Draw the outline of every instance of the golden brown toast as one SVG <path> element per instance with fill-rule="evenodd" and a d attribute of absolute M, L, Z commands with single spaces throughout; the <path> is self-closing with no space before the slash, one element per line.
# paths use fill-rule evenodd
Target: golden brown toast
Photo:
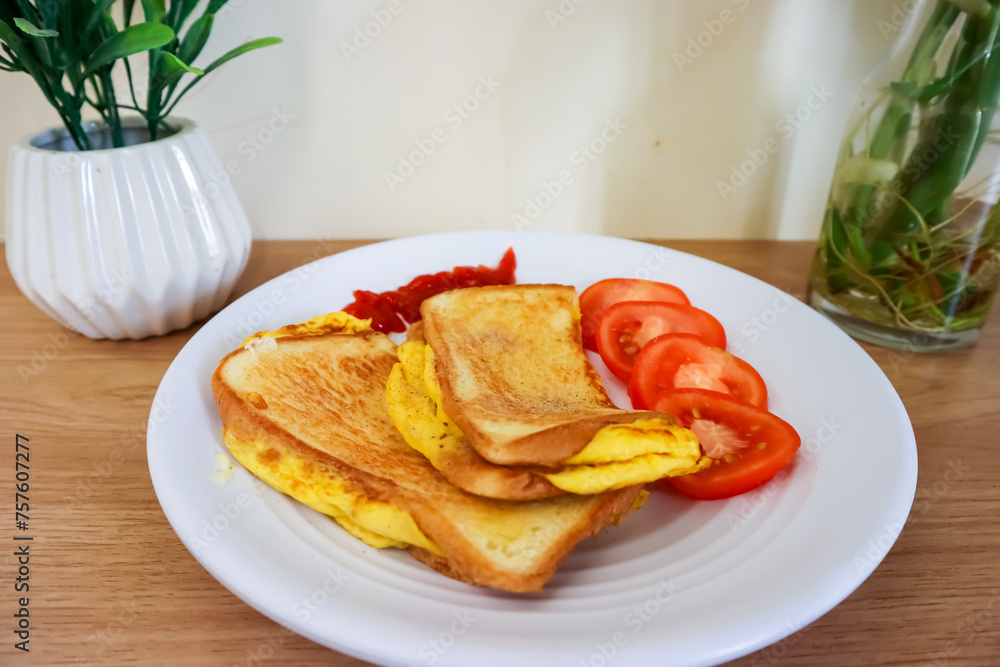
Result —
<path fill-rule="evenodd" d="M 425 345 L 422 322 L 418 322 L 408 329 L 406 342 L 396 350 L 401 362 L 391 371 L 387 389 L 387 396 L 389 413 L 400 433 L 410 446 L 425 455 L 431 463 L 452 484 L 475 495 L 504 500 L 532 500 L 551 497 L 565 493 L 546 479 L 537 469 L 502 466 L 487 461 L 470 445 L 467 437 L 450 424 L 448 418 L 438 421 L 439 409 L 427 390 L 425 376 L 428 370 L 427 365 L 434 363 L 419 346 L 413 350 L 412 345 Z"/>
<path fill-rule="evenodd" d="M 602 427 L 658 417 L 674 422 L 671 417 L 657 413 L 617 409 L 605 392 L 599 376 L 588 361 L 582 348 L 578 297 L 574 288 L 560 285 L 517 285 L 470 288 L 451 291 L 426 299 L 421 309 L 425 337 L 434 353 L 444 409 L 468 438 L 471 445 L 486 461 L 505 466 L 539 466 L 553 468 L 582 451 Z"/>
<path fill-rule="evenodd" d="M 636 486 L 592 496 L 565 495 L 545 500 L 518 502 L 483 499 L 453 487 L 422 455 L 408 447 L 387 414 L 385 387 L 390 370 L 396 362 L 396 345 L 382 333 L 370 332 L 287 337 L 232 352 L 221 361 L 211 381 L 230 448 L 247 468 L 261 470 L 264 481 L 285 480 L 291 470 L 296 476 L 278 489 L 303 500 L 341 497 L 345 488 L 360 503 L 380 504 L 399 509 L 414 521 L 430 547 L 410 546 L 411 555 L 447 575 L 469 583 L 518 592 L 540 590 L 579 541 L 620 520 L 634 504 L 642 489 Z M 315 488 L 329 485 L 329 493 Z"/>

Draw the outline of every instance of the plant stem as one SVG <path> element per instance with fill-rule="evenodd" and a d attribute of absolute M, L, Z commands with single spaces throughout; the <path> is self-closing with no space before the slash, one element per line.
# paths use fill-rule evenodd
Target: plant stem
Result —
<path fill-rule="evenodd" d="M 105 67 L 101 69 L 100 79 L 104 89 L 104 98 L 108 113 L 109 124 L 111 129 L 112 142 L 114 147 L 124 147 L 124 139 L 118 109 L 118 104 L 115 96 L 111 74 L 111 67 Z"/>
<path fill-rule="evenodd" d="M 914 99 L 902 96 L 890 91 L 891 100 L 870 141 L 866 142 L 868 147 L 867 157 L 877 160 L 892 159 L 897 162 L 903 159 L 902 155 L 891 155 L 895 147 L 899 153 L 905 146 L 905 139 L 910 130 Z M 931 17 L 925 26 L 910 57 L 903 77 L 904 81 L 916 78 L 924 63 L 934 58 L 960 14 L 959 9 L 945 1 L 939 1 Z M 872 224 L 868 212 L 875 189 L 873 185 L 863 185 L 858 187 L 855 197 L 854 218 Z M 854 246 L 859 252 L 859 258 L 867 263 L 870 259 L 857 233 L 847 229 L 847 236 L 855 241 Z M 868 225 L 862 224 L 862 229 Z"/>
<path fill-rule="evenodd" d="M 929 217 L 932 212 L 944 212 L 953 193 L 967 173 L 977 154 L 978 136 L 984 131 L 982 110 L 980 106 L 980 89 L 984 66 L 991 58 L 966 69 L 955 81 L 942 101 L 943 111 L 935 116 L 922 131 L 921 140 L 911 152 L 911 158 L 903 172 L 917 174 L 905 183 L 901 195 L 911 206 L 897 208 L 882 230 L 883 241 L 892 242 L 899 235 L 904 235 L 915 229 L 918 216 Z M 984 20 L 968 16 L 962 32 L 964 43 L 959 60 L 965 61 L 984 48 L 992 48 L 1000 22 L 1000 13 L 996 12 Z M 941 151 L 936 148 L 942 137 L 953 137 L 952 141 Z M 922 156 L 929 151 L 938 156 L 929 166 Z M 994 93 L 993 104 L 997 101 Z"/>

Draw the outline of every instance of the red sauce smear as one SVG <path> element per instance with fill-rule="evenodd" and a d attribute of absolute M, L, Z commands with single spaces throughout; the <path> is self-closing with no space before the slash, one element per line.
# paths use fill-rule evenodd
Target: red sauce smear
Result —
<path fill-rule="evenodd" d="M 438 294 L 455 289 L 491 285 L 510 285 L 515 283 L 516 260 L 513 249 L 509 248 L 495 268 L 483 266 L 459 266 L 450 271 L 421 275 L 400 288 L 380 293 L 358 290 L 353 292 L 354 301 L 343 308 L 344 312 L 360 319 L 372 319 L 371 328 L 384 333 L 397 333 L 406 331 L 406 325 L 421 320 L 420 305 L 424 300 Z"/>

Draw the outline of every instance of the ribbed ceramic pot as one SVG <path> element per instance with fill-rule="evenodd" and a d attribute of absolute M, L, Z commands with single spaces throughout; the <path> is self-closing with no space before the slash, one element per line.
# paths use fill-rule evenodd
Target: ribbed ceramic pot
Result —
<path fill-rule="evenodd" d="M 137 118 L 124 121 L 126 147 L 110 149 L 108 136 L 94 125 L 87 131 L 97 150 L 79 152 L 62 127 L 25 138 L 13 146 L 9 156 L 6 211 L 6 260 L 17 286 L 33 303 L 63 325 L 91 338 L 137 339 L 181 329 L 221 308 L 247 263 L 251 242 L 251 229 L 220 162 L 204 133 L 191 120 L 169 119 L 176 132 L 150 143 L 143 119 Z"/>

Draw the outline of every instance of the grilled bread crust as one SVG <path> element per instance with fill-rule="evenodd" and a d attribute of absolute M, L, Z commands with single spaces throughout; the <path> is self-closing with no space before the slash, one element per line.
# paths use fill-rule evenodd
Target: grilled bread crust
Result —
<path fill-rule="evenodd" d="M 566 495 L 544 500 L 519 502 L 483 499 L 454 487 L 421 455 L 406 444 L 388 416 L 385 400 L 386 379 L 396 359 L 395 344 L 383 334 L 367 331 L 362 333 L 278 338 L 275 345 L 236 350 L 223 358 L 212 378 L 212 389 L 228 437 L 265 445 L 258 448 L 258 464 L 278 467 L 285 458 L 306 460 L 331 481 L 366 500 L 390 504 L 411 515 L 418 527 L 441 551 L 441 557 L 412 546 L 408 552 L 440 572 L 468 583 L 516 592 L 539 591 L 578 542 L 617 521 L 629 511 L 642 489 L 636 486 L 592 496 Z M 295 497 L 295 484 L 281 491 Z"/>
<path fill-rule="evenodd" d="M 485 460 L 472 447 L 468 446 L 447 454 L 438 461 L 440 471 L 449 482 L 457 487 L 475 495 L 489 498 L 520 501 L 541 499 L 554 497 L 567 493 L 551 483 L 540 473 L 541 469 L 526 469 L 522 467 L 509 467 L 496 465 Z"/>
<path fill-rule="evenodd" d="M 599 376 L 587 359 L 581 343 L 579 303 L 575 288 L 561 285 L 519 285 L 469 288 L 447 292 L 425 300 L 421 308 L 425 337 L 433 350 L 444 410 L 466 435 L 472 447 L 486 460 L 503 466 L 537 466 L 553 469 L 582 450 L 602 427 L 612 424 L 627 424 L 642 419 L 659 418 L 675 423 L 672 417 L 659 413 L 618 409 L 608 397 Z"/>

